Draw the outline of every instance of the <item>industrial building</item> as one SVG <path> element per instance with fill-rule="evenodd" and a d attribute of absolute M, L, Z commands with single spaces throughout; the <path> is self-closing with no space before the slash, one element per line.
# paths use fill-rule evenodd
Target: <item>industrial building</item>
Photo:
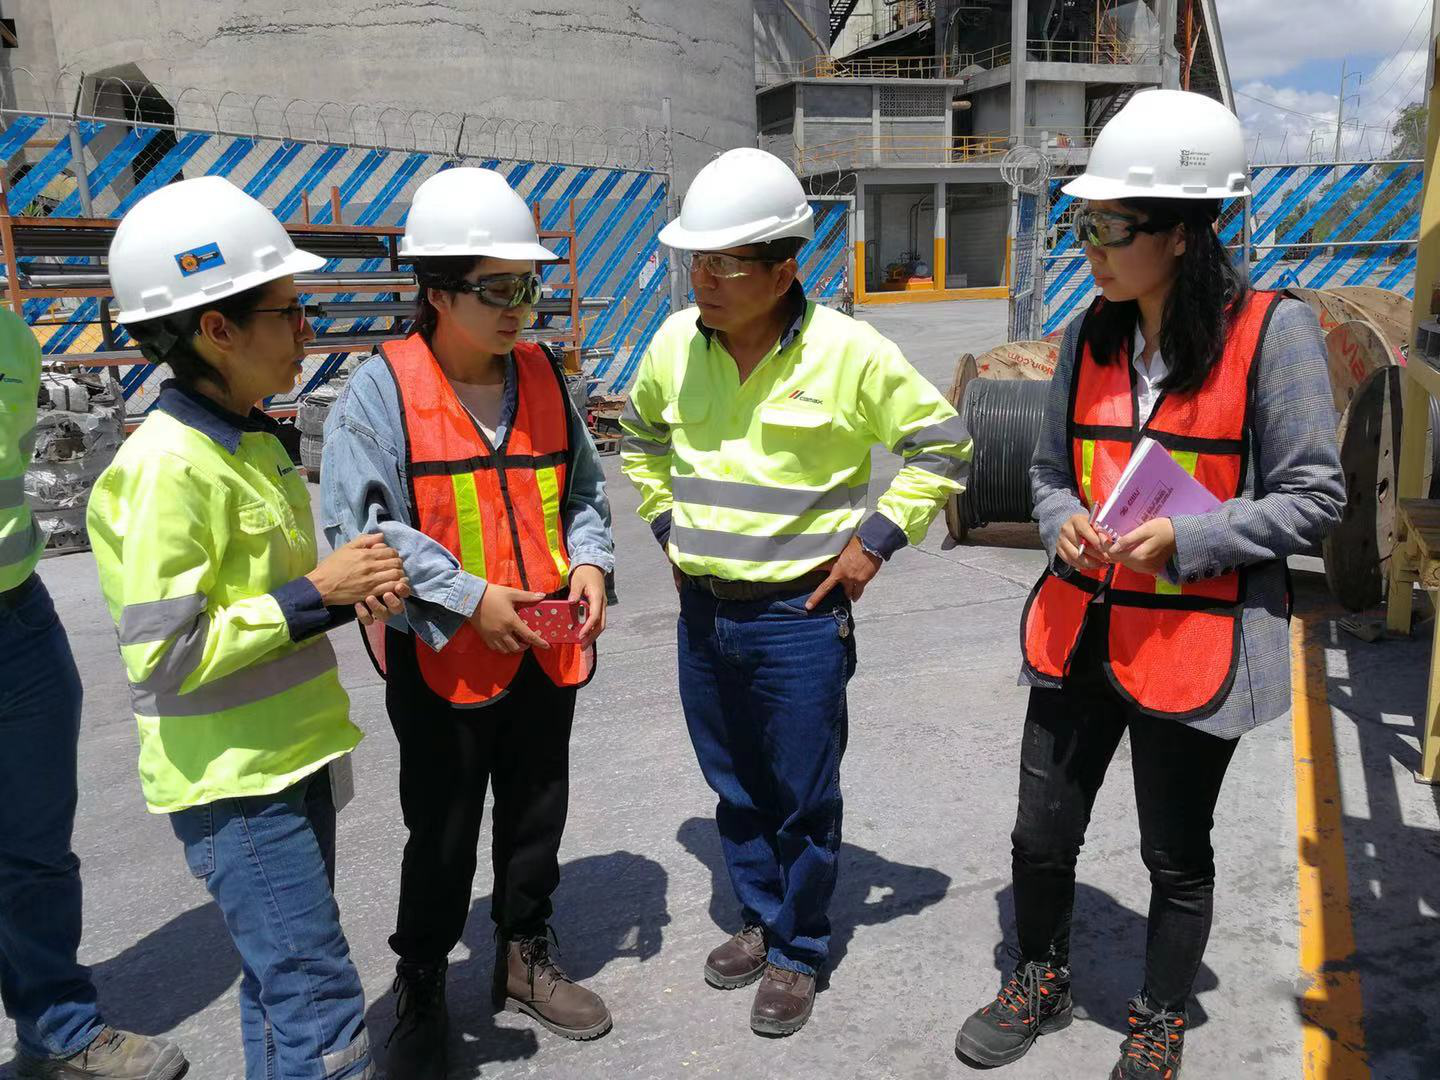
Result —
<path fill-rule="evenodd" d="M 998 168 L 1005 153 L 1019 144 L 1038 148 L 1060 173 L 1084 167 L 1095 132 L 1139 89 L 1162 86 L 1195 89 L 1230 104 L 1231 89 L 1212 0 L 834 0 L 828 27 L 832 49 L 803 60 L 785 56 L 759 68 L 757 99 L 761 146 L 793 162 L 812 192 L 851 194 L 855 203 L 855 295 L 858 302 L 1001 297 L 1008 287 L 1011 197 Z"/>

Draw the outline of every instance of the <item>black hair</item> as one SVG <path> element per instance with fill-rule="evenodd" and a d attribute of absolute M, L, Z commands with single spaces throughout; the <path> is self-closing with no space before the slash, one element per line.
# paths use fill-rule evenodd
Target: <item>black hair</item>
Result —
<path fill-rule="evenodd" d="M 1134 198 L 1119 200 L 1124 207 L 1146 214 L 1147 223 L 1164 231 L 1182 225 L 1186 245 L 1162 315 L 1159 348 L 1170 371 L 1160 385 L 1163 390 L 1184 393 L 1200 389 L 1222 352 L 1227 331 L 1249 286 L 1220 241 L 1214 228 L 1222 204 L 1217 200 Z M 1105 363 L 1130 355 L 1140 315 L 1137 301 L 1102 302 L 1086 317 L 1081 334 L 1098 362 Z"/>
<path fill-rule="evenodd" d="M 411 331 L 420 334 L 428 343 L 438 326 L 438 311 L 429 298 L 428 292 L 431 288 L 453 293 L 457 291 L 456 286 L 479 265 L 483 257 L 476 255 L 436 256 L 414 259 L 413 266 L 417 278 L 418 288 L 415 312 L 412 318 Z"/>
<path fill-rule="evenodd" d="M 223 375 L 202 357 L 194 345 L 194 339 L 199 332 L 201 319 L 206 312 L 217 311 L 231 322 L 241 326 L 247 323 L 264 298 L 265 284 L 181 312 L 142 321 L 126 324 L 125 329 L 137 343 L 146 359 L 151 363 L 169 365 L 175 379 L 182 387 L 194 390 L 201 382 L 207 382 L 223 390 L 228 389 Z"/>
<path fill-rule="evenodd" d="M 806 242 L 803 238 L 795 237 L 785 237 L 765 242 L 756 245 L 757 250 L 756 255 L 768 262 L 777 264 L 796 257 L 803 248 Z"/>

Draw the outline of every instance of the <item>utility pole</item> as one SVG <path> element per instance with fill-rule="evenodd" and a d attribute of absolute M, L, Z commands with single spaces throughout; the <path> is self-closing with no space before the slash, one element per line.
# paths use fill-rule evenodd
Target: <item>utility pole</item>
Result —
<path fill-rule="evenodd" d="M 1342 60 L 1342 70 L 1340 82 L 1339 99 L 1337 110 L 1337 129 L 1335 142 L 1334 161 L 1339 162 L 1341 158 L 1342 139 L 1344 119 L 1344 110 L 1346 99 L 1346 85 L 1349 78 L 1353 76 L 1358 79 L 1357 86 L 1362 85 L 1364 80 L 1363 72 L 1347 73 L 1348 60 Z M 1359 94 L 1358 88 L 1354 96 L 1357 100 L 1357 109 Z"/>

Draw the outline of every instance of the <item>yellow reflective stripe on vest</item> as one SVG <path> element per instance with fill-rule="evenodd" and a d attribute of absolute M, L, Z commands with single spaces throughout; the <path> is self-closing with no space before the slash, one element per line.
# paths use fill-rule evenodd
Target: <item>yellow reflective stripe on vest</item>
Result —
<path fill-rule="evenodd" d="M 487 578 L 485 544 L 477 490 L 473 473 L 455 474 L 451 478 L 455 497 L 456 517 L 461 549 L 460 558 L 462 569 L 476 577 Z"/>
<path fill-rule="evenodd" d="M 560 536 L 560 494 L 557 470 L 553 465 L 537 469 L 535 473 L 537 485 L 541 496 L 547 543 L 550 553 L 562 580 L 568 575 L 569 566 L 561 545 Z"/>
<path fill-rule="evenodd" d="M 1197 467 L 1199 456 L 1198 452 L 1190 451 L 1168 450 L 1172 458 L 1186 470 L 1193 477 Z M 1182 593 L 1181 585 L 1171 582 L 1165 578 L 1157 576 L 1155 580 L 1155 594 L 1160 595 L 1178 595 Z"/>
<path fill-rule="evenodd" d="M 1093 505 L 1093 496 L 1091 488 L 1093 468 L 1096 444 L 1094 440 L 1083 440 L 1082 445 L 1082 473 L 1080 479 L 1081 492 L 1089 503 Z"/>

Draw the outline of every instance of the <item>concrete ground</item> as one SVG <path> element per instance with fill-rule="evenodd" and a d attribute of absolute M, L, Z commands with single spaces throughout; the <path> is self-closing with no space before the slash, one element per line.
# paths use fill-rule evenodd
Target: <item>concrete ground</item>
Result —
<path fill-rule="evenodd" d="M 749 991 L 715 992 L 700 979 L 703 956 L 736 926 L 736 909 L 720 858 L 710 793 L 698 776 L 674 688 L 674 595 L 662 554 L 634 513 L 637 498 L 610 458 L 622 604 L 613 611 L 598 678 L 582 695 L 574 736 L 572 806 L 555 922 L 569 970 L 608 999 L 616 1029 L 596 1044 L 570 1044 L 513 1015 L 490 1015 L 489 871 L 482 856 L 470 928 L 452 960 L 453 1076 L 579 1078 L 950 1078 L 969 1074 L 951 1048 L 958 1023 L 993 995 L 1013 937 L 1008 859 L 1025 692 L 1016 686 L 1020 605 L 1044 561 L 1031 526 L 995 526 L 954 547 L 938 522 L 924 545 L 898 553 L 858 605 L 859 670 L 851 686 L 851 741 L 843 772 L 846 842 L 835 905 L 834 973 L 806 1029 L 786 1041 L 763 1040 L 748 1032 Z M 135 773 L 135 735 L 114 637 L 88 556 L 65 556 L 42 565 L 85 675 L 86 695 L 76 847 L 83 861 L 87 908 L 83 959 L 92 965 L 107 1014 L 115 1024 L 180 1039 L 200 1080 L 241 1078 L 235 956 L 215 909 L 189 875 L 165 820 L 145 814 Z M 1349 886 L 1333 902 L 1352 922 L 1357 955 L 1333 957 L 1335 969 L 1360 975 L 1370 1076 L 1405 1080 L 1438 1075 L 1437 913 L 1440 909 L 1440 822 L 1434 790 L 1414 783 L 1429 637 L 1367 646 L 1336 631 L 1315 578 L 1301 581 L 1301 604 L 1321 645 L 1339 760 L 1338 781 Z M 1295 765 L 1289 721 L 1279 720 L 1242 739 L 1216 817 L 1219 885 L 1213 938 L 1196 986 L 1186 1078 L 1362 1076 L 1301 1068 L 1305 1037 L 1297 1000 L 1310 983 L 1299 968 Z M 1140 986 L 1148 881 L 1140 860 L 1127 750 L 1123 746 L 1099 799 L 1081 865 L 1073 949 L 1078 1022 L 1003 1073 L 1018 1080 L 1106 1077 L 1125 1027 L 1125 999 Z M 395 788 L 397 756 L 378 682 L 352 629 L 335 636 L 356 719 L 369 735 L 356 754 L 358 798 L 341 816 L 338 898 L 370 1004 L 371 1035 L 380 1047 L 393 1024 L 391 932 L 403 835 Z M 878 308 L 863 312 L 945 390 L 958 352 L 985 350 L 1003 337 L 1004 305 L 998 302 Z M 894 472 L 893 459 L 879 454 L 875 490 Z M 0 1021 L 0 1046 L 14 1033 Z"/>

